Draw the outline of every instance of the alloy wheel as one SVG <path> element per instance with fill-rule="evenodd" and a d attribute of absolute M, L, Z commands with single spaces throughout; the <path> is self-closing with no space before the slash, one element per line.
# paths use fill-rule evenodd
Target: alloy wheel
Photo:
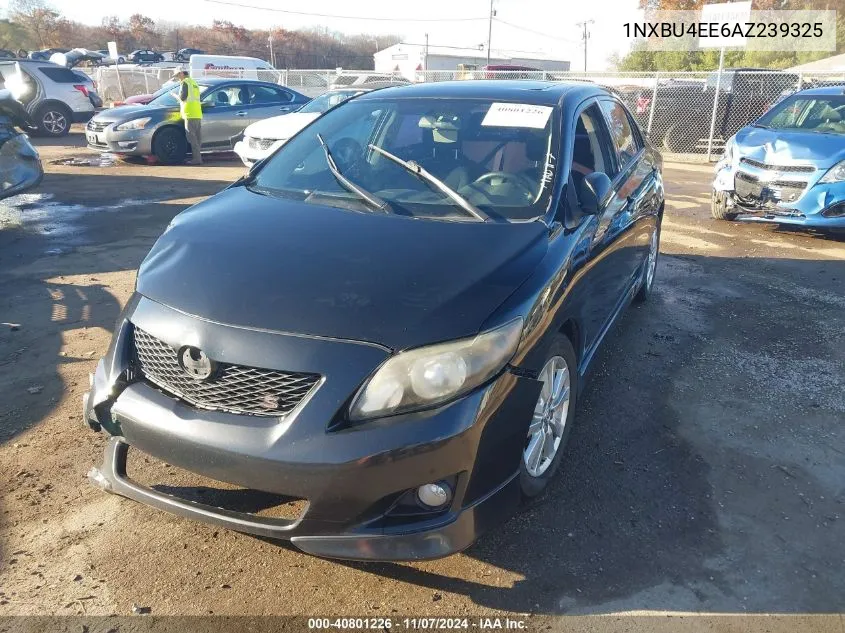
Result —
<path fill-rule="evenodd" d="M 44 128 L 52 134 L 60 134 L 64 132 L 67 127 L 67 119 L 63 113 L 56 111 L 49 111 L 44 114 L 43 119 Z"/>
<path fill-rule="evenodd" d="M 658 253 L 658 234 L 656 230 L 652 235 L 650 242 L 647 265 L 645 283 L 646 289 L 650 289 L 652 286 L 656 269 Z"/>
<path fill-rule="evenodd" d="M 553 462 L 561 443 L 567 421 L 570 401 L 571 385 L 570 371 L 565 359 L 560 356 L 554 356 L 545 364 L 538 378 L 543 384 L 536 404 L 529 430 L 523 458 L 528 474 L 533 477 L 540 477 L 546 472 Z"/>

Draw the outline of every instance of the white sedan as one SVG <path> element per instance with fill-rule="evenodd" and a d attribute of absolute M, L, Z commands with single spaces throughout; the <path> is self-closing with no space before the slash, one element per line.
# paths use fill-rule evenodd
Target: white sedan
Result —
<path fill-rule="evenodd" d="M 393 82 L 380 82 L 359 86 L 330 90 L 309 102 L 295 112 L 262 120 L 250 125 L 245 129 L 243 139 L 235 144 L 234 150 L 248 168 L 273 153 L 290 138 L 326 111 L 354 96 L 374 89 L 400 84 Z"/>

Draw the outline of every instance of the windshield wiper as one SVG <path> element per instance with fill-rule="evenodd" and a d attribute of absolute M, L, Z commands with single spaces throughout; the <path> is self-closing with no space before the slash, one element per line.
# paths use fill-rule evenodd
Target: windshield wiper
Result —
<path fill-rule="evenodd" d="M 406 161 L 373 144 L 369 144 L 368 147 L 403 167 L 411 173 L 448 196 L 454 202 L 468 213 L 478 220 L 483 221 L 489 221 L 489 216 L 479 209 L 465 198 L 451 188 L 444 182 L 426 170 L 414 161 Z"/>
<path fill-rule="evenodd" d="M 349 191 L 354 193 L 374 207 L 383 212 L 388 213 L 390 207 L 386 201 L 367 191 L 358 185 L 352 182 L 344 176 L 337 166 L 329 149 L 321 134 L 318 133 L 316 136 L 323 149 L 327 162 L 330 171 L 340 185 Z"/>

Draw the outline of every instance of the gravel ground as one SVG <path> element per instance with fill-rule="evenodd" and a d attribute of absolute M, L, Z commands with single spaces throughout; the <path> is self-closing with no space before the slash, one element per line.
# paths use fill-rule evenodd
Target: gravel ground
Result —
<path fill-rule="evenodd" d="M 543 499 L 462 554 L 422 564 L 341 563 L 313 558 L 285 546 L 178 518 L 96 490 L 87 484 L 84 474 L 100 459 L 105 440 L 81 424 L 80 399 L 97 358 L 105 352 L 114 320 L 133 289 L 134 269 L 173 215 L 237 178 L 244 170 L 228 157 L 199 168 L 136 164 L 56 165 L 48 162 L 86 154 L 78 131 L 60 142 L 40 143 L 48 174 L 37 191 L 0 208 L 0 421 L 0 571 L 0 615 L 132 614 L 133 605 L 149 608 L 154 615 L 394 615 L 405 614 L 453 616 L 490 613 L 585 614 L 659 612 L 752 613 L 837 613 L 845 610 L 845 400 L 845 240 L 714 221 L 708 216 L 708 167 L 668 164 L 665 170 L 668 199 L 654 301 L 627 311 L 596 359 L 558 479 Z M 845 630 L 837 617 L 830 630 Z"/>

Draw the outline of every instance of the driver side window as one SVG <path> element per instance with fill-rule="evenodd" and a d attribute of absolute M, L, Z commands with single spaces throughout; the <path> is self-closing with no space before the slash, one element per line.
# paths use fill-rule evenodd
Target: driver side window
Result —
<path fill-rule="evenodd" d="M 576 122 L 573 146 L 571 176 L 574 183 L 576 192 L 580 192 L 581 184 L 586 176 L 594 172 L 602 172 L 612 179 L 615 175 L 615 169 L 611 161 L 607 146 L 607 136 L 605 128 L 603 115 L 598 106 L 594 104 L 582 111 Z"/>

